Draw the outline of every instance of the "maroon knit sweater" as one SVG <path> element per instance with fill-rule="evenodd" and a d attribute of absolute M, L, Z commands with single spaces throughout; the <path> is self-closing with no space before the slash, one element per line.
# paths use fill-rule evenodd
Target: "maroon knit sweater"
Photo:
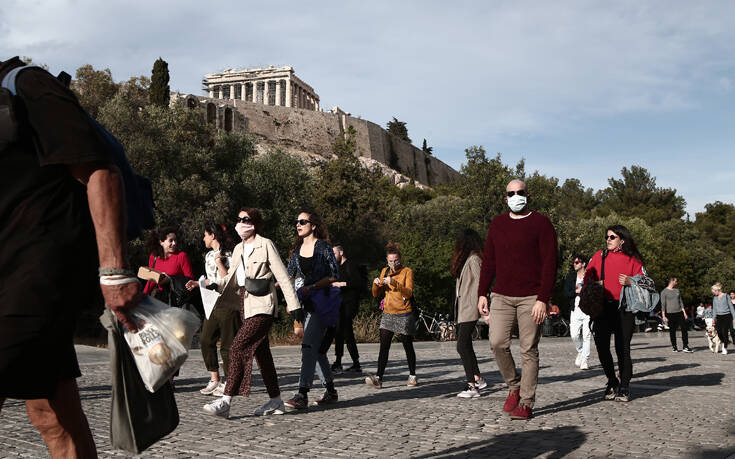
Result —
<path fill-rule="evenodd" d="M 488 229 L 478 290 L 478 295 L 485 296 L 494 278 L 496 281 L 491 292 L 507 296 L 520 297 L 538 295 L 537 301 L 547 302 L 551 297 L 555 280 L 557 264 L 557 236 L 551 221 L 545 216 L 535 211 L 523 219 L 512 219 L 508 213 L 495 216 Z"/>

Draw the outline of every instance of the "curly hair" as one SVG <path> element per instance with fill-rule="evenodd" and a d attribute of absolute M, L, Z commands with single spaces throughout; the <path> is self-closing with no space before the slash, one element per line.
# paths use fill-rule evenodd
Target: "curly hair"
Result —
<path fill-rule="evenodd" d="M 260 234 L 262 230 L 264 224 L 264 220 L 261 213 L 258 208 L 246 207 L 242 207 L 238 212 L 245 212 L 251 219 L 255 229 L 254 230 L 255 234 Z"/>
<path fill-rule="evenodd" d="M 176 235 L 178 231 L 178 227 L 174 226 L 168 226 L 157 229 L 154 229 L 150 234 L 147 240 L 146 245 L 147 251 L 157 257 L 163 256 L 163 249 L 160 244 L 162 242 L 166 240 L 168 236 L 168 234 L 172 234 Z"/>
<path fill-rule="evenodd" d="M 385 248 L 386 254 L 387 255 L 393 254 L 397 254 L 400 258 L 401 257 L 400 244 L 396 242 L 390 241 L 389 241 Z"/>

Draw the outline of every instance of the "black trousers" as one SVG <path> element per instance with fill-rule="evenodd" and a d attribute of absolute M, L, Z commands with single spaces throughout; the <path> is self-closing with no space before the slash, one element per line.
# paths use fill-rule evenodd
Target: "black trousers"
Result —
<path fill-rule="evenodd" d="M 472 339 L 472 334 L 475 328 L 476 322 L 464 322 L 458 324 L 457 341 L 457 351 L 459 354 L 464 368 L 467 382 L 475 383 L 475 375 L 480 375 L 477 359 L 473 348 Z"/>
<path fill-rule="evenodd" d="M 667 315 L 669 330 L 670 340 L 672 347 L 677 348 L 676 336 L 676 332 L 677 328 L 681 328 L 682 340 L 684 348 L 688 347 L 688 324 L 684 317 L 682 312 L 675 313 L 667 313 Z"/>
<path fill-rule="evenodd" d="M 731 314 L 724 315 L 716 315 L 715 320 L 715 328 L 717 332 L 718 336 L 723 344 L 726 349 L 730 342 L 728 334 L 733 334 L 732 327 L 733 329 L 733 318 Z M 735 336 L 733 336 L 733 340 L 735 340 Z"/>
<path fill-rule="evenodd" d="M 387 365 L 391 343 L 394 333 L 391 331 L 384 329 L 380 329 L 380 348 L 379 352 L 377 376 L 382 379 Z M 410 375 L 416 375 L 416 357 L 413 345 L 413 336 L 403 335 L 402 334 L 401 339 L 406 355 Z"/>
<path fill-rule="evenodd" d="M 346 342 L 348 351 L 354 365 L 359 365 L 359 355 L 354 333 L 353 322 L 359 310 L 359 304 L 342 303 L 339 313 L 339 321 L 335 335 L 335 354 L 336 358 L 335 363 L 340 363 L 344 353 L 344 346 Z"/>
<path fill-rule="evenodd" d="M 618 300 L 608 300 L 602 315 L 593 321 L 593 333 L 599 359 L 609 382 L 614 384 L 618 380 L 614 369 L 614 365 L 610 349 L 610 337 L 614 335 L 614 340 L 620 374 L 620 386 L 628 388 L 632 375 L 632 362 L 630 352 L 630 347 L 634 326 L 634 313 L 622 310 L 618 310 Z"/>

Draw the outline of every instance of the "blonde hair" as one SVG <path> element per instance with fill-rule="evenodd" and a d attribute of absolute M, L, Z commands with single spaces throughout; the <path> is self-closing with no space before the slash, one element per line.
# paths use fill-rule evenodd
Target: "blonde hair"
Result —
<path fill-rule="evenodd" d="M 722 284 L 718 282 L 713 285 L 712 285 L 711 289 L 714 290 L 722 290 Z"/>

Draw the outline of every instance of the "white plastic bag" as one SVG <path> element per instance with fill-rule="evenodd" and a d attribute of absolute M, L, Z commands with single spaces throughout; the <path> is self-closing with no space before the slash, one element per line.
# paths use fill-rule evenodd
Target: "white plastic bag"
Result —
<path fill-rule="evenodd" d="M 131 313 L 132 317 L 138 327 L 138 333 L 133 333 L 122 327 L 124 337 L 133 355 L 142 380 L 147 390 L 153 393 L 166 383 L 183 364 L 188 356 L 188 349 L 191 345 L 192 339 L 200 324 L 198 318 L 192 313 L 183 309 L 170 307 L 166 304 L 149 296 L 145 296 L 138 306 Z"/>

